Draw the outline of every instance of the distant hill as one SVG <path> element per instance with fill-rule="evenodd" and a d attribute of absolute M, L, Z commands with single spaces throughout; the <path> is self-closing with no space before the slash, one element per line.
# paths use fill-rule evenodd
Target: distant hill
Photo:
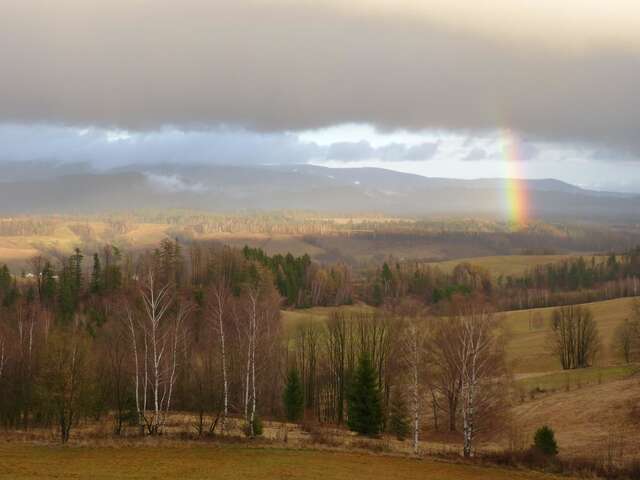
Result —
<path fill-rule="evenodd" d="M 83 164 L 76 164 L 76 171 L 72 167 L 40 163 L 20 169 L 14 164 L 0 183 L 0 214 L 33 213 L 94 213 L 146 208 L 184 208 L 223 211 L 246 209 L 302 209 L 337 212 L 378 212 L 397 215 L 505 215 L 507 182 L 503 179 L 462 180 L 427 177 L 376 168 L 331 168 L 308 165 L 276 166 L 133 165 L 103 172 L 96 171 Z M 554 179 L 523 180 L 528 190 L 532 216 L 539 218 L 565 218 L 591 220 L 640 221 L 640 197 L 627 194 L 586 190 Z"/>

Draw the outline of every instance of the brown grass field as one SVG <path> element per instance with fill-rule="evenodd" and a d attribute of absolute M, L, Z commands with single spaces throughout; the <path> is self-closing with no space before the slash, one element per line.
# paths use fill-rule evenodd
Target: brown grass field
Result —
<path fill-rule="evenodd" d="M 459 264 L 463 262 L 467 262 L 481 267 L 489 271 L 495 279 L 501 275 L 506 276 L 514 276 L 523 274 L 528 270 L 537 266 L 560 262 L 567 259 L 581 255 L 589 256 L 583 253 L 577 253 L 568 255 L 516 255 L 486 256 L 467 258 L 463 258 L 430 263 L 430 265 L 439 267 L 443 272 L 451 272 Z"/>
<path fill-rule="evenodd" d="M 99 480 L 120 479 L 218 479 L 223 480 L 248 479 L 273 480 L 277 479 L 370 480 L 382 479 L 477 480 L 519 480 L 550 479 L 555 477 L 537 473 L 439 461 L 432 459 L 414 459 L 405 457 L 352 453 L 274 448 L 254 448 L 242 446 L 224 446 L 182 443 L 166 445 L 135 446 L 65 447 L 2 443 L 0 447 L 0 478 L 18 480 L 53 478 L 64 479 L 95 479 Z"/>
<path fill-rule="evenodd" d="M 513 416 L 522 429 L 526 438 L 530 438 L 535 430 L 541 425 L 549 425 L 555 430 L 561 456 L 590 456 L 601 457 L 608 454 L 611 448 L 619 449 L 615 454 L 622 459 L 640 458 L 640 419 L 636 412 L 640 410 L 640 378 L 635 377 L 581 387 L 575 384 L 569 387 L 569 391 L 562 390 L 550 395 L 544 395 L 516 406 L 512 410 Z"/>
<path fill-rule="evenodd" d="M 551 352 L 548 339 L 551 315 L 555 307 L 506 312 L 498 314 L 507 336 L 507 357 L 514 373 L 520 378 L 530 378 L 562 372 L 559 362 Z M 626 370 L 620 365 L 621 360 L 612 347 L 613 335 L 616 327 L 631 315 L 631 304 L 633 300 L 629 298 L 622 298 L 592 303 L 584 305 L 591 309 L 598 326 L 601 339 L 601 346 L 596 365 L 600 370 L 588 369 L 583 371 L 595 376 L 590 380 L 595 380 L 598 375 L 591 372 L 599 371 L 600 376 L 619 378 L 626 376 Z M 328 307 L 317 307 L 309 309 L 282 312 L 285 328 L 292 330 L 306 321 L 321 322 L 327 319 L 336 308 Z M 373 312 L 373 307 L 361 305 L 340 307 L 336 309 L 345 313 L 362 311 Z M 536 329 L 533 318 L 539 316 L 543 323 Z"/>

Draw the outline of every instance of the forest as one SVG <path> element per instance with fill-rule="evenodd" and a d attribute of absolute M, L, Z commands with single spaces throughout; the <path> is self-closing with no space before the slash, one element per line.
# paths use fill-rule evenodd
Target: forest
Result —
<path fill-rule="evenodd" d="M 434 266 L 390 260 L 378 268 L 353 272 L 347 264 L 318 264 L 305 255 L 267 255 L 261 248 L 236 248 L 166 239 L 157 248 L 133 253 L 108 245 L 86 258 L 79 249 L 58 261 L 38 255 L 30 260 L 30 272 L 15 275 L 4 265 L 0 270 L 0 423 L 7 429 L 51 428 L 66 443 L 79 425 L 109 419 L 113 435 L 157 436 L 169 433 L 172 412 L 185 412 L 196 436 L 223 435 L 239 430 L 251 438 L 261 434 L 263 419 L 304 423 L 313 432 L 313 425 L 333 425 L 373 438 L 383 433 L 410 440 L 416 453 L 425 421 L 435 430 L 461 436 L 464 456 L 474 456 L 478 437 L 510 428 L 509 406 L 517 392 L 504 350 L 508 335 L 499 321 L 500 310 L 531 305 L 562 306 L 595 294 L 599 299 L 635 295 L 640 271 L 640 248 L 597 260 L 578 257 L 528 270 L 523 275 L 494 278 L 483 268 L 462 262 L 447 274 Z M 554 311 L 548 349 L 564 370 L 592 366 L 600 344 L 598 328 L 589 309 L 570 305 Z M 301 311 L 312 306 L 351 306 L 349 310 L 334 309 L 325 320 L 283 323 L 282 310 Z M 617 343 L 634 362 L 640 350 L 640 307 Z"/>

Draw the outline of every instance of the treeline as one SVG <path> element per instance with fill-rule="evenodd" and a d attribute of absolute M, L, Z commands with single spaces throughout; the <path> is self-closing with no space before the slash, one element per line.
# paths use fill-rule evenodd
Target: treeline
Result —
<path fill-rule="evenodd" d="M 382 266 L 369 273 L 360 290 L 361 298 L 371 305 L 379 306 L 409 296 L 417 299 L 438 312 L 456 295 L 480 295 L 498 310 L 509 310 L 568 305 L 640 295 L 640 246 L 619 255 L 611 254 L 604 259 L 600 257 L 577 257 L 534 267 L 521 275 L 502 276 L 495 278 L 483 267 L 462 261 L 450 272 L 443 272 L 439 267 L 417 262 L 384 262 Z"/>
<path fill-rule="evenodd" d="M 247 260 L 240 251 L 225 248 L 209 253 L 205 276 L 197 286 L 189 284 L 185 259 L 178 243 L 167 240 L 157 250 L 143 253 L 134 260 L 126 259 L 112 246 L 94 255 L 91 268 L 84 268 L 85 260 L 79 249 L 53 266 L 51 261 L 40 258 L 33 260 L 35 276 L 19 281 L 2 273 L 1 292 L 3 303 L 0 313 L 0 423 L 7 427 L 57 426 L 62 441 L 68 440 L 71 429 L 80 421 L 113 414 L 115 432 L 120 433 L 130 423 L 148 434 L 160 434 L 165 427 L 168 413 L 174 409 L 194 412 L 202 432 L 211 427 L 205 420 L 233 413 L 254 419 L 258 406 L 266 415 L 279 411 L 283 350 L 279 317 L 280 301 L 271 272 L 257 262 Z"/>
<path fill-rule="evenodd" d="M 284 255 L 277 254 L 270 257 L 262 249 L 245 246 L 242 251 L 246 259 L 256 261 L 266 267 L 273 273 L 278 290 L 284 299 L 286 305 L 301 308 L 315 306 L 340 305 L 353 303 L 352 293 L 351 270 L 345 265 L 339 264 L 323 267 L 313 262 L 307 254 L 297 257 L 290 254 Z"/>
<path fill-rule="evenodd" d="M 0 219 L 0 236 L 36 236 L 51 235 L 54 231 L 57 223 L 55 220 L 43 218 L 30 218 L 8 218 Z"/>
<path fill-rule="evenodd" d="M 585 258 L 581 257 L 567 259 L 560 262 L 534 267 L 518 277 L 510 276 L 498 278 L 497 283 L 500 309 L 516 309 L 575 304 L 640 295 L 640 247 L 636 247 L 620 255 L 609 254 L 605 260 L 600 257 Z"/>
<path fill-rule="evenodd" d="M 78 250 L 56 263 L 41 257 L 32 259 L 33 276 L 17 280 L 4 268 L 0 270 L 0 293 L 4 300 L 0 312 L 0 423 L 7 428 L 56 427 L 62 441 L 67 441 L 77 425 L 106 418 L 112 419 L 114 434 L 158 435 L 169 432 L 168 417 L 172 411 L 189 412 L 196 433 L 227 433 L 233 423 L 241 422 L 248 436 L 261 433 L 260 417 L 283 418 L 344 425 L 362 434 L 375 435 L 386 430 L 404 438 L 411 431 L 416 449 L 424 417 L 430 415 L 436 428 L 463 432 L 466 454 L 471 455 L 475 437 L 505 415 L 508 384 L 503 347 L 490 306 L 475 296 L 454 298 L 444 318 L 427 317 L 422 304 L 404 299 L 374 313 L 359 311 L 346 315 L 336 313 L 325 322 L 282 325 L 279 308 L 288 300 L 278 289 L 308 292 L 306 280 L 314 267 L 307 257 L 270 257 L 256 249 L 191 248 L 187 253 L 179 242 L 165 240 L 158 248 L 133 257 L 109 246 L 87 258 Z"/>

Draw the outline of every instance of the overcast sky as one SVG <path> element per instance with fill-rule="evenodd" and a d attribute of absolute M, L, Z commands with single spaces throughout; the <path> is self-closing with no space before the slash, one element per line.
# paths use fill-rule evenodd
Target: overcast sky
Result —
<path fill-rule="evenodd" d="M 554 177 L 589 187 L 640 191 L 640 1 L 603 2 L 598 0 L 499 0 L 476 2 L 461 0 L 226 0 L 95 0 L 3 0 L 0 17 L 0 160 L 88 161 L 101 168 L 128 163 L 158 162 L 275 163 L 314 163 L 339 166 L 372 165 L 430 175 L 468 178 L 507 175 L 502 152 L 503 130 L 510 129 L 519 139 L 525 177 Z"/>

